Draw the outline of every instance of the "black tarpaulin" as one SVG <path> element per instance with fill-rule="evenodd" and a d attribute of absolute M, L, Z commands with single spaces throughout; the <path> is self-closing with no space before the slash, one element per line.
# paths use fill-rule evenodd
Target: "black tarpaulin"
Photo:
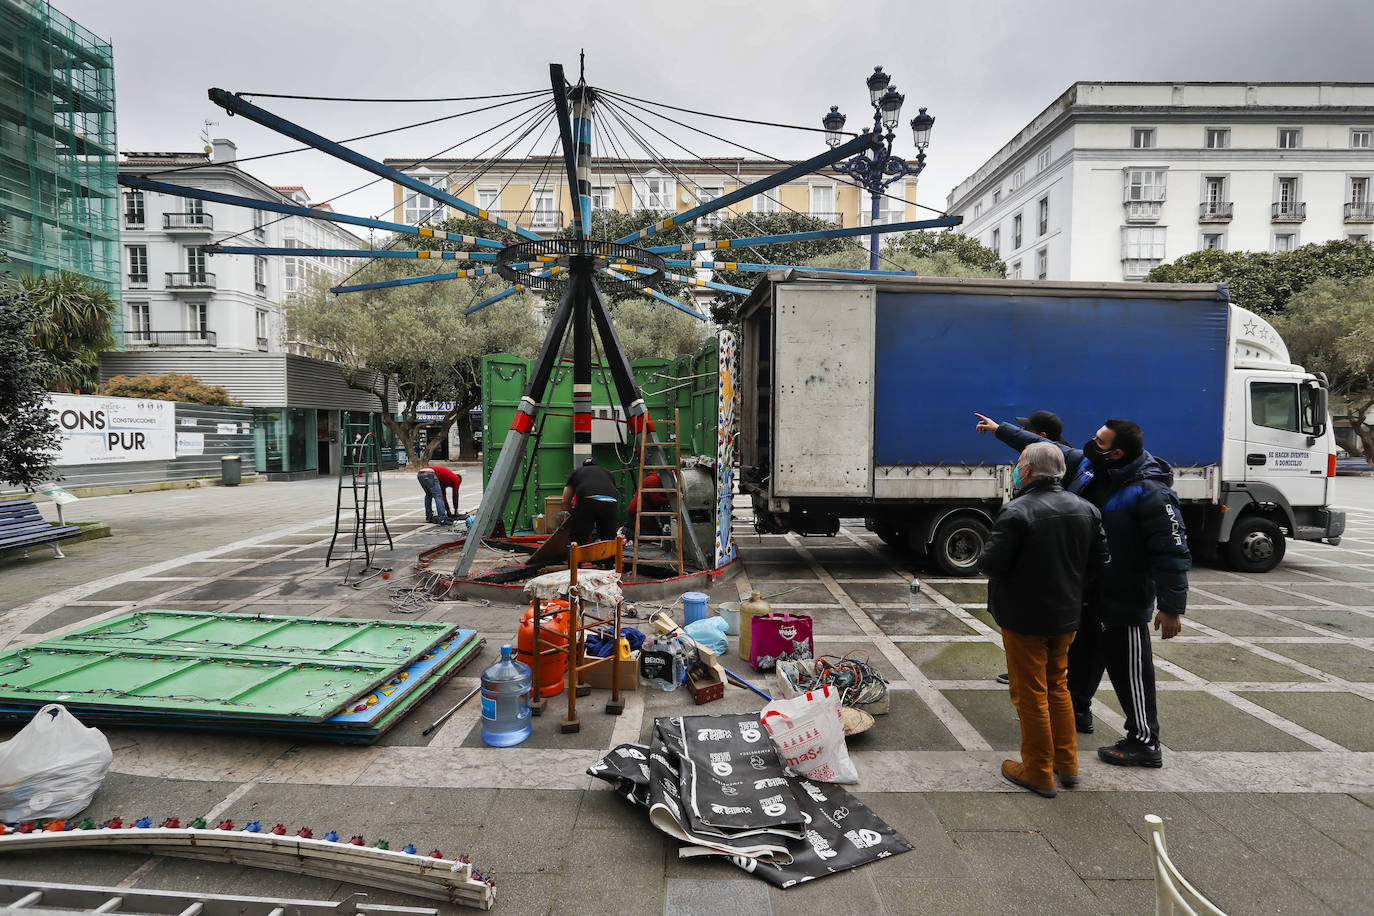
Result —
<path fill-rule="evenodd" d="M 682 842 L 680 858 L 722 854 L 742 869 L 783 888 L 910 850 L 910 843 L 843 788 L 804 779 L 783 766 L 755 715 L 738 715 L 657 718 L 652 745 L 620 745 L 587 772 L 610 783 L 633 804 L 648 809 L 652 824 Z"/>

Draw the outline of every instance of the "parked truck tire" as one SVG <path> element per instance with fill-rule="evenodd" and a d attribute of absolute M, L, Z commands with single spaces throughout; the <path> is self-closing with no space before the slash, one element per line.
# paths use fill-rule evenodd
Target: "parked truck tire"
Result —
<path fill-rule="evenodd" d="M 1279 564 L 1286 552 L 1286 542 L 1282 531 L 1274 521 L 1261 515 L 1249 515 L 1238 521 L 1233 528 L 1229 540 L 1223 545 L 1223 551 L 1229 565 L 1238 572 L 1259 573 L 1269 572 Z"/>
<path fill-rule="evenodd" d="M 988 525 L 981 519 L 968 515 L 959 515 L 943 520 L 936 529 L 928 552 L 941 572 L 949 576 L 966 577 L 976 575 L 976 563 L 990 532 Z"/>

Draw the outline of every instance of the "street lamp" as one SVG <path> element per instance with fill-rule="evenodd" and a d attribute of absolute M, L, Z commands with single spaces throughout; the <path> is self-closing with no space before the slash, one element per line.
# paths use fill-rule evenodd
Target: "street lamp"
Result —
<path fill-rule="evenodd" d="M 877 226 L 880 209 L 880 196 L 885 189 L 899 179 L 920 174 L 924 167 L 934 119 L 923 106 L 910 123 L 917 155 L 913 163 L 891 154 L 905 96 L 891 82 L 891 78 L 878 66 L 866 81 L 874 114 L 872 133 L 875 142 L 870 149 L 834 166 L 835 171 L 852 176 L 871 197 L 871 225 Z M 827 144 L 833 148 L 841 142 L 841 131 L 846 119 L 835 105 L 822 119 Z M 870 234 L 870 269 L 878 269 L 879 232 Z"/>

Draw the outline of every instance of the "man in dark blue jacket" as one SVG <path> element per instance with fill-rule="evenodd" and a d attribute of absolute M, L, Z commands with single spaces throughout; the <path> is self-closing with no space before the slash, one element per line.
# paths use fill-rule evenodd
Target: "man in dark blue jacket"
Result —
<path fill-rule="evenodd" d="M 1114 745 L 1097 749 L 1101 760 L 1122 766 L 1162 766 L 1149 623 L 1154 609 L 1154 627 L 1165 640 L 1179 634 L 1187 596 L 1187 572 L 1192 565 L 1170 464 L 1145 452 L 1141 427 L 1128 420 L 1109 419 L 1080 450 L 1060 445 L 1070 470 L 1068 488 L 1100 508 L 1112 560 L 1102 578 L 1097 604 L 1102 641 L 1094 666 L 1070 671 L 1070 688 L 1077 705 L 1092 682 L 1094 691 L 1104 665 L 1125 714 L 1125 738 Z M 996 424 L 997 437 L 1018 450 L 1041 438 L 1031 433 Z M 985 431 L 982 417 L 977 428 Z"/>

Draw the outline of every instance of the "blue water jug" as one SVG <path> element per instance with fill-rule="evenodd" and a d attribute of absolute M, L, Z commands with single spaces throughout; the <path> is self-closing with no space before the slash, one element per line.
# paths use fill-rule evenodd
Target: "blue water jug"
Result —
<path fill-rule="evenodd" d="M 528 738 L 532 730 L 529 696 L 531 688 L 531 669 L 513 657 L 512 647 L 507 643 L 501 647 L 501 658 L 484 671 L 481 677 L 481 736 L 486 745 L 500 747 L 516 745 Z"/>

